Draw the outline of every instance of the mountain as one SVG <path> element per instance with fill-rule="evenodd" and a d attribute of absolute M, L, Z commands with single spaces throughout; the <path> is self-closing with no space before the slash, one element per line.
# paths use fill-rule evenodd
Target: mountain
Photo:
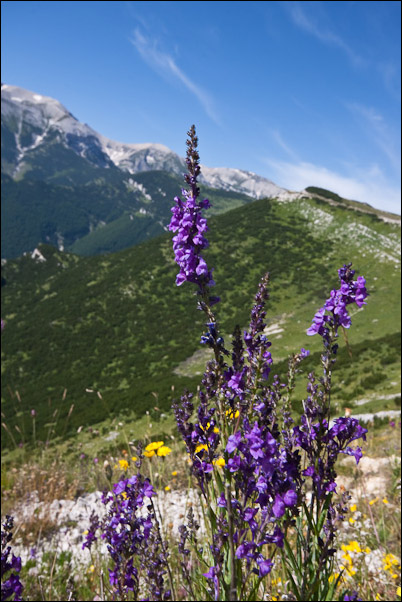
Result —
<path fill-rule="evenodd" d="M 63 163 L 69 157 L 73 164 L 70 169 L 76 169 L 79 161 L 72 158 L 72 153 L 85 160 L 85 168 L 111 169 L 116 168 L 130 174 L 148 171 L 165 171 L 181 176 L 186 170 L 185 161 L 165 146 L 158 144 L 124 144 L 105 138 L 86 124 L 80 123 L 59 101 L 17 87 L 3 84 L 1 88 L 2 100 L 2 131 L 3 135 L 2 158 L 2 171 L 15 179 L 19 179 L 27 175 L 33 179 L 49 180 L 59 183 L 77 183 L 72 181 L 69 166 Z M 203 167 L 201 181 L 206 186 L 249 195 L 254 198 L 271 197 L 290 193 L 268 180 L 250 172 L 227 168 L 211 168 Z M 51 149 L 53 160 L 50 166 L 44 164 L 43 154 L 47 155 Z"/>
<path fill-rule="evenodd" d="M 155 404 L 153 392 L 158 396 L 158 406 L 164 413 L 169 410 L 173 385 L 178 396 L 185 387 L 195 390 L 208 353 L 199 343 L 205 320 L 196 307 L 193 287 L 187 283 L 180 287 L 174 286 L 177 267 L 174 262 L 170 232 L 131 248 L 109 255 L 82 257 L 43 244 L 32 254 L 2 262 L 2 316 L 4 320 L 2 367 L 2 410 L 5 421 L 13 430 L 21 410 L 36 410 L 37 437 L 42 439 L 52 424 L 60 435 L 66 434 L 65 419 L 71 404 L 75 405 L 68 429 L 97 424 L 106 429 L 112 407 L 114 417 L 132 415 L 139 418 Z M 318 367 L 321 346 L 318 337 L 307 337 L 305 333 L 315 313 L 338 283 L 337 268 L 352 260 L 357 273 L 366 276 L 369 295 L 366 306 L 352 314 L 353 328 L 348 332 L 349 350 L 341 337 L 338 365 L 342 367 L 341 383 L 335 369 L 333 403 L 350 407 L 355 399 L 370 395 L 391 395 L 400 391 L 400 227 L 342 203 L 342 199 L 322 199 L 317 197 L 284 203 L 273 199 L 258 200 L 209 219 L 207 263 L 215 268 L 216 292 L 223 300 L 215 307 L 228 346 L 235 324 L 246 327 L 252 302 L 260 278 L 267 269 L 271 275 L 267 333 L 272 343 L 273 373 L 286 374 L 288 354 L 304 347 L 311 350 L 311 356 L 303 369 L 307 372 Z M 16 389 L 22 402 L 14 411 Z M 305 396 L 305 389 L 296 390 L 298 400 Z M 69 390 L 63 402 L 63 389 Z"/>
<path fill-rule="evenodd" d="M 32 250 L 40 242 L 48 243 L 83 254 L 105 253 L 125 248 L 162 233 L 170 219 L 171 200 L 181 189 L 186 168 L 184 160 L 162 144 L 123 144 L 106 138 L 87 125 L 80 122 L 57 100 L 14 86 L 3 84 L 1 88 L 2 100 L 1 122 L 2 144 L 2 257 L 15 257 Z M 214 194 L 214 212 L 218 213 L 262 197 L 293 198 L 297 196 L 252 173 L 235 169 L 203 167 L 201 181 L 204 195 Z"/>
<path fill-rule="evenodd" d="M 183 159 L 162 144 L 124 144 L 106 138 L 87 125 L 80 122 L 57 100 L 14 86 L 3 84 L 1 88 L 2 100 L 1 124 L 2 140 L 2 232 L 1 255 L 6 258 L 16 257 L 33 250 L 40 242 L 56 245 L 61 250 L 67 250 L 86 255 L 115 252 L 162 234 L 170 221 L 172 200 L 181 190 L 186 167 Z M 282 201 L 293 201 L 301 197 L 315 196 L 329 202 L 340 202 L 333 194 L 331 199 L 319 188 L 299 193 L 286 190 L 253 173 L 237 169 L 202 167 L 200 182 L 203 195 L 214 197 L 213 209 L 208 214 L 221 213 L 260 198 L 275 198 Z M 384 217 L 382 212 L 355 202 L 355 208 Z"/>

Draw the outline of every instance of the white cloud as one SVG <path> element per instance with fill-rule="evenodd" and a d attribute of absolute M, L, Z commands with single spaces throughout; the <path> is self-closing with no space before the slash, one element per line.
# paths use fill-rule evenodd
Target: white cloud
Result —
<path fill-rule="evenodd" d="M 158 73 L 165 77 L 172 77 L 182 83 L 198 100 L 208 115 L 215 123 L 220 124 L 218 116 L 214 106 L 214 102 L 210 94 L 192 81 L 178 66 L 173 58 L 167 53 L 162 51 L 158 48 L 157 41 L 147 37 L 136 28 L 131 41 L 145 62 Z"/>
<path fill-rule="evenodd" d="M 286 143 L 281 134 L 278 130 L 273 130 L 272 129 L 271 134 L 273 138 L 278 145 L 292 160 L 296 162 L 300 160 L 298 156 L 294 150 Z"/>
<path fill-rule="evenodd" d="M 387 157 L 392 168 L 400 175 L 401 169 L 400 136 L 399 131 L 391 129 L 381 114 L 372 107 L 367 107 L 358 103 L 348 103 L 346 106 L 352 111 L 363 124 L 365 130 Z M 367 125 L 369 128 L 367 131 Z"/>
<path fill-rule="evenodd" d="M 301 191 L 308 186 L 318 186 L 332 191 L 348 199 L 365 202 L 381 210 L 401 214 L 401 192 L 400 187 L 390 184 L 385 178 L 379 167 L 375 165 L 364 170 L 354 170 L 356 175 L 345 175 L 334 172 L 325 167 L 305 162 L 294 163 L 273 161 L 265 158 L 265 162 L 272 170 L 268 177 L 278 184 L 291 190 Z"/>
<path fill-rule="evenodd" d="M 393 63 L 388 61 L 389 62 L 378 62 L 376 66 L 383 80 L 386 89 L 397 102 L 401 103 L 401 87 L 400 68 Z"/>
<path fill-rule="evenodd" d="M 305 31 L 327 45 L 337 47 L 343 51 L 355 65 L 359 66 L 365 63 L 365 62 L 353 49 L 345 40 L 335 33 L 321 24 L 314 21 L 303 9 L 300 2 L 296 1 L 289 1 L 283 3 L 295 24 L 301 29 Z M 314 5 L 323 4 L 318 2 L 314 2 Z"/>

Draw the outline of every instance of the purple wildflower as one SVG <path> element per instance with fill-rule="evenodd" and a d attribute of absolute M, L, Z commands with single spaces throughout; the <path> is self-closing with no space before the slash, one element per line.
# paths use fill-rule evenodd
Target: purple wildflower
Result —
<path fill-rule="evenodd" d="M 228 442 L 226 448 L 227 453 L 232 453 L 236 449 L 238 448 L 242 438 L 241 432 L 237 430 L 237 432 L 229 437 Z"/>
<path fill-rule="evenodd" d="M 165 588 L 166 560 L 167 554 L 163 543 L 160 537 L 159 527 L 154 514 L 152 504 L 146 505 L 145 498 L 151 499 L 156 494 L 148 479 L 143 479 L 140 474 L 121 481 L 113 486 L 113 495 L 104 493 L 102 501 L 108 508 L 108 513 L 101 522 L 95 514 L 91 515 L 91 521 L 83 548 L 90 547 L 97 538 L 96 531 L 100 529 L 102 539 L 107 540 L 108 550 L 114 564 L 113 568 L 109 570 L 109 580 L 115 594 L 122 599 L 126 599 L 129 591 L 133 592 L 134 599 L 138 599 L 139 581 L 141 574 L 145 576 L 151 600 L 167 600 L 171 598 L 171 592 Z M 133 561 L 136 556 L 138 560 L 135 567 Z"/>
<path fill-rule="evenodd" d="M 174 406 L 178 428 L 185 442 L 191 461 L 191 470 L 197 479 L 206 502 L 210 502 L 211 490 L 208 486 L 211 481 L 218 485 L 217 509 L 213 510 L 214 539 L 209 548 L 212 558 L 208 572 L 202 575 L 212 582 L 215 599 L 224 594 L 227 599 L 237 599 L 236 575 L 254 574 L 264 578 L 272 569 L 272 560 L 267 557 L 267 545 L 272 544 L 284 549 L 287 529 L 297 525 L 295 518 L 303 513 L 324 511 L 319 534 L 308 531 L 308 537 L 316 539 L 319 566 L 327 570 L 327 560 L 337 551 L 331 546 L 336 534 L 335 522 L 344 513 L 344 504 L 333 506 L 331 499 L 336 487 L 335 463 L 339 453 L 353 455 L 358 463 L 362 450 L 350 446 L 351 442 L 365 436 L 366 430 L 353 419 L 336 419 L 330 428 L 330 411 L 331 369 L 337 350 L 335 341 L 339 327 L 350 328 L 351 322 L 347 309 L 352 302 L 362 308 L 367 296 L 365 279 L 360 275 L 356 280 L 350 263 L 337 271 L 341 282 L 339 290 L 333 290 L 324 305 L 316 314 L 308 334 L 320 334 L 324 341 L 324 352 L 322 356 L 323 377 L 316 381 L 313 373 L 308 375 L 307 399 L 303 400 L 304 411 L 299 425 L 294 426 L 290 400 L 300 362 L 309 356 L 310 352 L 303 348 L 289 359 L 288 385 L 283 384 L 277 375 L 269 379 L 273 362 L 270 350 L 271 344 L 265 335 L 265 305 L 268 298 L 268 273 L 261 280 L 251 313 L 250 325 L 243 335 L 237 326 L 232 339 L 231 366 L 211 308 L 213 302 L 207 290 L 213 284 L 211 272 L 201 254 L 208 244 L 204 235 L 208 228 L 201 211 L 209 205 L 209 201 L 198 201 L 197 178 L 200 172 L 195 131 L 193 127 L 189 133 L 187 160 L 189 191 L 183 191 L 184 201 L 176 197 L 170 229 L 177 233 L 173 240 L 176 263 L 181 267 L 176 281 L 178 285 L 187 280 L 196 284 L 201 298 L 197 306 L 207 314 L 206 329 L 200 341 L 214 349 L 216 359 L 208 363 L 198 394 L 198 409 L 194 418 L 193 394 L 182 395 L 181 403 Z M 307 563 L 299 599 L 310 599 L 311 592 L 318 596 L 317 584 L 310 579 Z M 306 506 L 306 477 L 311 480 L 312 489 L 311 502 Z M 181 534 L 181 546 L 185 557 L 185 542 L 190 536 L 184 525 Z M 220 473 L 216 468 L 216 460 L 224 454 L 225 466 Z M 310 541 L 302 543 L 301 556 L 311 549 Z M 229 561 L 232 578 L 229 585 L 226 573 Z M 278 403 L 282 413 L 280 422 L 276 415 Z"/>
<path fill-rule="evenodd" d="M 348 264 L 337 270 L 341 283 L 340 289 L 332 290 L 330 296 L 322 308 L 318 310 L 313 319 L 313 324 L 307 331 L 308 335 L 318 334 L 328 341 L 331 329 L 334 329 L 335 336 L 339 327 L 349 328 L 351 324 L 351 319 L 347 311 L 346 307 L 354 302 L 359 308 L 366 304 L 365 300 L 368 295 L 367 291 L 365 287 L 366 281 L 362 276 L 359 276 L 356 281 L 352 281 L 355 271 L 350 268 L 352 264 Z M 326 312 L 330 312 L 329 316 Z"/>
<path fill-rule="evenodd" d="M 356 591 L 354 591 L 349 594 L 345 594 L 344 598 L 342 599 L 345 601 L 361 601 L 360 597 L 359 599 L 358 596 L 358 592 Z"/>
<path fill-rule="evenodd" d="M 257 559 L 257 563 L 259 568 L 259 577 L 263 577 L 270 573 L 273 566 L 273 562 L 269 559 L 264 558 L 262 555 L 259 555 Z"/>
<path fill-rule="evenodd" d="M 21 569 L 21 558 L 11 554 L 11 546 L 9 544 L 12 539 L 12 533 L 14 522 L 12 517 L 7 515 L 5 520 L 2 524 L 1 539 L 1 600 L 7 600 L 12 599 L 16 601 L 22 600 L 22 594 L 23 588 L 18 575 Z M 16 571 L 10 573 L 8 571 Z"/>
<path fill-rule="evenodd" d="M 215 600 L 219 600 L 219 582 L 217 570 L 215 566 L 211 566 L 208 572 L 203 574 L 204 577 L 213 581 L 214 586 L 214 590 Z"/>
<path fill-rule="evenodd" d="M 175 283 L 179 286 L 186 281 L 197 283 L 201 291 L 205 291 L 206 287 L 213 286 L 212 272 L 209 268 L 200 252 L 208 247 L 208 242 L 204 235 L 208 231 L 207 221 L 202 215 L 202 211 L 210 207 L 209 199 L 198 200 L 200 190 L 197 184 L 197 179 L 200 173 L 199 158 L 197 149 L 198 139 L 195 133 L 195 127 L 193 126 L 189 129 L 187 142 L 188 148 L 186 161 L 188 169 L 185 179 L 189 186 L 189 190 L 182 190 L 183 202 L 178 196 L 174 198 L 176 205 L 172 209 L 173 214 L 169 226 L 170 230 L 177 233 L 173 238 L 173 246 L 176 263 L 181 267 Z"/>

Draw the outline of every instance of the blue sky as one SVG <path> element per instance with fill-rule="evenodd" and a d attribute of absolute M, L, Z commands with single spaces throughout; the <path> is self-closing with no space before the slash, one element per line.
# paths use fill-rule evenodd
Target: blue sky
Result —
<path fill-rule="evenodd" d="M 19 86 L 58 99 L 79 119 L 107 137 L 123 142 L 160 142 L 183 156 L 187 129 L 194 122 L 199 135 L 201 162 L 212 167 L 235 167 L 252 171 L 294 191 L 315 184 L 386 210 L 400 213 L 401 6 L 400 2 L 374 1 L 254 2 L 250 1 L 108 2 L 2 1 L 2 82 Z"/>

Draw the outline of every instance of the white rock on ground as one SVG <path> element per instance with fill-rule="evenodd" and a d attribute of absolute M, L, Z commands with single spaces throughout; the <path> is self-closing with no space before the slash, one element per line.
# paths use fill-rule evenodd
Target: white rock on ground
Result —
<path fill-rule="evenodd" d="M 21 557 L 23 564 L 30 558 L 30 549 L 22 545 L 18 538 L 18 524 L 31 520 L 50 519 L 56 526 L 54 533 L 39 540 L 35 546 L 37 560 L 40 564 L 44 553 L 51 552 L 53 555 L 68 551 L 72 551 L 72 565 L 76 567 L 91 564 L 91 556 L 88 549 L 81 549 L 84 541 L 84 532 L 90 524 L 90 516 L 94 510 L 100 518 L 105 515 L 105 507 L 101 501 L 102 492 L 95 492 L 81 496 L 75 500 L 55 500 L 50 503 L 39 502 L 36 492 L 31 497 L 17 506 L 12 513 L 14 520 L 16 537 L 12 544 L 12 550 L 14 554 Z M 190 505 L 193 509 L 195 517 L 203 532 L 203 522 L 201 508 L 197 493 L 192 490 L 185 492 L 178 491 L 160 492 L 153 499 L 157 517 L 160 522 L 163 535 L 170 534 L 174 537 L 178 538 L 180 524 L 185 524 Z M 107 555 L 107 544 L 99 539 L 96 548 L 101 555 Z"/>

